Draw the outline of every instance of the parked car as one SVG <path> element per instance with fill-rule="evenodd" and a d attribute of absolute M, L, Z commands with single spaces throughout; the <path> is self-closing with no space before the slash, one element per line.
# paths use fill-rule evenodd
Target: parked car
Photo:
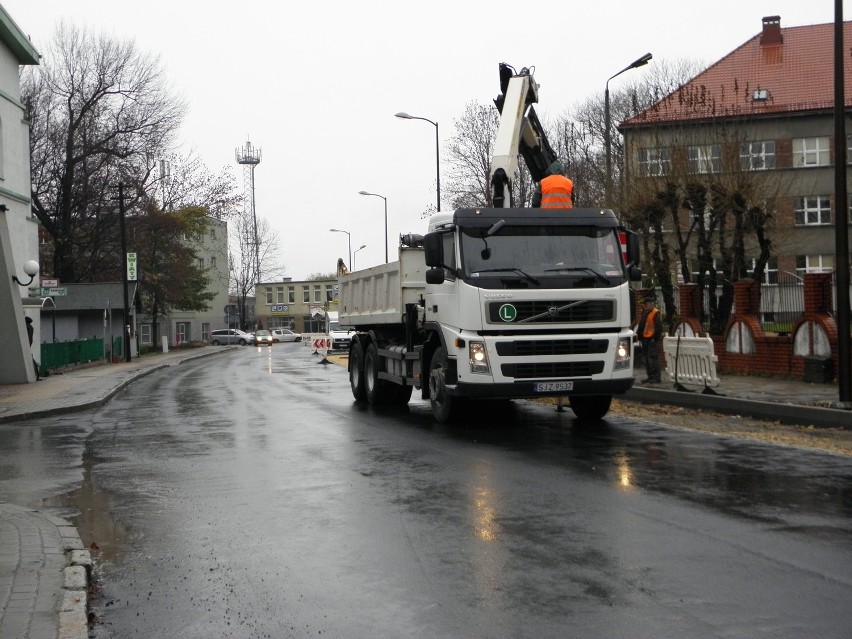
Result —
<path fill-rule="evenodd" d="M 302 335 L 286 328 L 279 328 L 271 331 L 274 342 L 298 342 L 302 340 Z"/>
<path fill-rule="evenodd" d="M 253 336 L 250 334 L 238 329 L 220 329 L 211 331 L 210 336 L 210 341 L 212 345 L 243 345 L 252 344 L 254 340 Z"/>
<path fill-rule="evenodd" d="M 271 346 L 274 340 L 272 333 L 268 330 L 262 330 L 257 330 L 254 334 L 254 343 L 257 345 L 266 345 Z"/>

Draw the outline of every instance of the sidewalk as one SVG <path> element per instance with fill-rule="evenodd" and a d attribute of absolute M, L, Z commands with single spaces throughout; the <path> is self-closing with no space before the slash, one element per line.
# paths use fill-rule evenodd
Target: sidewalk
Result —
<path fill-rule="evenodd" d="M 0 639 L 45 638 L 87 639 L 86 593 L 91 560 L 73 526 L 64 520 L 4 502 L 0 498 Z M 676 390 L 671 382 L 650 385 L 638 383 L 621 400 L 666 404 L 744 415 L 786 423 L 852 429 L 852 411 L 837 409 L 838 385 L 760 377 L 722 375 L 717 395 L 702 393 L 701 387 L 689 392 Z M 138 358 L 128 363 L 98 365 L 52 375 L 40 382 L 21 385 L 0 385 L 0 429 L 4 423 L 101 406 L 132 381 L 157 370 L 201 357 L 216 356 L 236 347 L 207 347 Z M 637 379 L 643 372 L 637 369 Z"/>
<path fill-rule="evenodd" d="M 87 595 L 92 564 L 89 551 L 85 549 L 75 527 L 67 521 L 35 510 L 10 504 L 0 499 L 0 639 L 88 639 Z M 207 347 L 148 356 L 126 363 L 89 366 L 54 374 L 37 383 L 18 385 L 0 385 L 0 423 L 27 419 L 89 408 L 101 405 L 132 381 L 157 370 L 201 357 L 221 354 L 234 347 Z"/>

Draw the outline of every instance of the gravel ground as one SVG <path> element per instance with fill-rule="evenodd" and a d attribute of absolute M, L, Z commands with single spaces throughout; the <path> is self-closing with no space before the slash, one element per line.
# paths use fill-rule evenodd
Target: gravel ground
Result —
<path fill-rule="evenodd" d="M 632 418 L 673 427 L 784 445 L 821 450 L 844 455 L 852 455 L 852 431 L 841 428 L 816 428 L 812 426 L 798 426 L 734 415 L 692 409 L 662 404 L 645 404 L 614 399 L 610 414 L 626 418 Z M 328 355 L 327 361 L 346 367 L 348 358 L 340 355 Z M 539 400 L 555 404 L 555 399 Z"/>
<path fill-rule="evenodd" d="M 611 414 L 626 417 L 631 417 L 679 428 L 719 434 L 753 440 L 827 451 L 845 455 L 852 455 L 852 431 L 841 428 L 816 428 L 812 426 L 798 426 L 740 416 L 659 404 L 644 404 L 614 399 Z"/>

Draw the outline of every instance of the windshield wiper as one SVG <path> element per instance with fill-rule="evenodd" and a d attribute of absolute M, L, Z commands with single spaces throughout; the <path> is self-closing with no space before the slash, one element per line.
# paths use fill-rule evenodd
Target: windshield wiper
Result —
<path fill-rule="evenodd" d="M 546 269 L 545 272 L 568 271 L 580 271 L 590 273 L 592 274 L 605 284 L 611 285 L 611 280 L 596 270 L 590 267 L 561 267 L 559 268 Z"/>
<path fill-rule="evenodd" d="M 519 268 L 513 267 L 506 267 L 504 268 L 497 268 L 487 269 L 475 271 L 475 273 L 488 273 L 493 272 L 508 271 L 516 273 L 520 275 L 529 281 L 536 285 L 540 285 L 540 281 L 536 278 Z"/>

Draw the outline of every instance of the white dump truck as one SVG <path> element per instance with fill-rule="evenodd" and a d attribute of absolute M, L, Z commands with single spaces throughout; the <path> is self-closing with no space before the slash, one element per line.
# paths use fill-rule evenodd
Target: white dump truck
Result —
<path fill-rule="evenodd" d="M 339 322 L 354 327 L 349 352 L 350 385 L 355 399 L 373 404 L 408 402 L 415 388 L 430 402 L 435 420 L 446 423 L 468 401 L 556 396 L 567 397 L 575 414 L 581 419 L 598 420 L 608 412 L 613 395 L 626 392 L 633 384 L 634 305 L 629 282 L 640 278 L 638 237 L 621 226 L 613 210 L 593 208 L 548 209 L 512 207 L 512 184 L 520 152 L 536 182 L 556 158 L 530 105 L 537 100 L 537 86 L 527 68 L 517 75 L 509 65 L 500 65 L 501 94 L 495 101 L 501 114 L 491 167 L 494 208 L 468 208 L 431 216 L 426 235 L 401 235 L 398 261 L 357 272 L 340 274 L 339 283 Z"/>

